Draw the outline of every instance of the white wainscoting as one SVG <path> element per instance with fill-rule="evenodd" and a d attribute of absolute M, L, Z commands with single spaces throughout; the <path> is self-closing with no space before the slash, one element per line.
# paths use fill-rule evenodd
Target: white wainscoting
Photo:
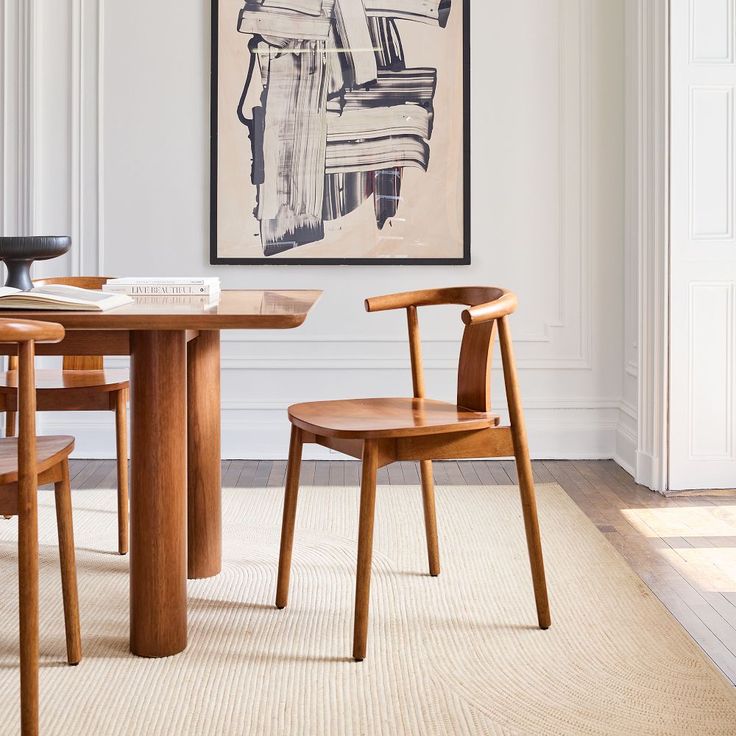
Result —
<path fill-rule="evenodd" d="M 6 74 L 3 95 L 5 141 L 24 130 L 33 132 L 26 174 L 10 182 L 6 171 L 4 202 L 11 200 L 10 185 L 26 194 L 29 213 L 26 230 L 71 232 L 76 246 L 66 259 L 38 266 L 37 274 L 207 273 L 220 276 L 226 288 L 324 288 L 325 295 L 304 327 L 291 333 L 227 333 L 223 345 L 223 449 L 225 457 L 285 457 L 288 431 L 284 408 L 293 401 L 356 395 L 400 395 L 410 389 L 404 319 L 399 315 L 365 315 L 361 299 L 371 294 L 458 283 L 497 283 L 518 291 L 522 306 L 513 323 L 533 454 L 537 457 L 615 458 L 629 470 L 635 466 L 637 441 L 636 374 L 636 306 L 629 297 L 637 262 L 624 247 L 624 12 L 619 0 L 492 0 L 472 6 L 473 266 L 453 268 L 399 267 L 212 267 L 207 263 L 209 163 L 209 3 L 177 0 L 80 1 L 5 0 L 2 17 L 6 25 L 22 9 L 30 55 L 17 54 L 29 96 L 29 112 L 12 120 L 7 107 L 18 94 L 13 76 Z M 428 388 L 435 397 L 452 399 L 461 324 L 456 310 L 423 315 Z M 77 435 L 77 456 L 108 457 L 114 453 L 112 426 L 103 414 L 44 416 L 42 430 Z M 7 233 L 17 224 L 6 217 L 2 223 Z"/>

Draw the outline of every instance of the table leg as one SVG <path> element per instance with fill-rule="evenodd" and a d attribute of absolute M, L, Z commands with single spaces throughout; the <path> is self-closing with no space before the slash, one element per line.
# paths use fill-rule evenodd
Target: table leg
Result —
<path fill-rule="evenodd" d="M 169 656 L 185 650 L 187 644 L 186 537 L 186 447 L 186 341 L 184 331 L 137 331 L 131 333 L 131 473 L 130 616 L 130 647 L 134 654 L 147 657 Z"/>
<path fill-rule="evenodd" d="M 201 331 L 198 337 L 188 343 L 187 397 L 188 415 L 188 575 L 190 579 L 212 577 L 221 572 L 222 543 L 221 520 L 221 452 L 220 381 L 220 333 L 216 331 Z"/>

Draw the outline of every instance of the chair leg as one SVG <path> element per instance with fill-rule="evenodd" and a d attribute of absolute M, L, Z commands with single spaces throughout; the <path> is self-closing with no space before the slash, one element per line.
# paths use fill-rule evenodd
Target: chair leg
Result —
<path fill-rule="evenodd" d="M 73 665 L 78 664 L 82 656 L 76 567 L 73 528 L 71 494 L 68 461 L 62 462 L 62 480 L 55 484 L 55 500 L 61 569 L 67 652 L 68 664 Z"/>
<path fill-rule="evenodd" d="M 302 432 L 298 427 L 292 425 L 285 491 L 277 585 L 276 606 L 279 610 L 285 608 L 288 602 L 288 595 L 296 514 L 303 443 Z"/>
<path fill-rule="evenodd" d="M 375 441 L 366 440 L 363 449 L 359 527 L 355 605 L 353 649 L 353 658 L 357 661 L 363 661 L 366 655 L 371 575 L 373 538 L 377 472 L 378 446 Z"/>
<path fill-rule="evenodd" d="M 15 436 L 16 430 L 16 411 L 6 411 L 6 415 L 5 436 L 7 438 Z"/>
<path fill-rule="evenodd" d="M 118 535 L 118 551 L 120 555 L 124 555 L 128 552 L 129 524 L 129 493 L 128 470 L 127 405 L 127 389 L 117 391 L 115 408 L 116 428 L 117 474 Z"/>
<path fill-rule="evenodd" d="M 528 450 L 524 444 L 522 452 L 516 451 L 516 463 L 519 480 L 521 498 L 526 535 L 532 575 L 539 627 L 546 630 L 551 626 L 550 610 L 549 606 L 537 510 L 536 496 Z"/>
<path fill-rule="evenodd" d="M 439 549 L 436 516 L 436 510 L 432 463 L 431 461 L 420 461 L 420 467 L 424 512 L 429 568 L 430 575 L 436 578 L 440 573 Z"/>
<path fill-rule="evenodd" d="M 16 425 L 16 418 L 17 414 L 13 411 L 6 411 L 6 415 L 5 438 L 15 437 Z M 12 516 L 3 516 L 6 520 L 12 518 Z"/>
<path fill-rule="evenodd" d="M 39 715 L 39 576 L 37 510 L 35 503 L 31 503 L 26 509 L 21 509 L 19 516 L 19 612 L 20 646 L 21 714 L 21 733 L 25 736 L 37 736 L 39 727 L 38 721 Z"/>
<path fill-rule="evenodd" d="M 505 385 L 511 423 L 511 429 L 521 497 L 528 550 L 530 561 L 539 627 L 544 630 L 550 628 L 551 622 L 537 510 L 536 497 L 523 413 L 510 334 L 506 316 L 498 321 Z"/>

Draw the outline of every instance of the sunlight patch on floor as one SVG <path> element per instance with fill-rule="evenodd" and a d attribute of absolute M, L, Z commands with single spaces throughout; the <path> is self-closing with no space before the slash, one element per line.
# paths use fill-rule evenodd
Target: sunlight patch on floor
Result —
<path fill-rule="evenodd" d="M 667 544 L 658 549 L 660 555 L 688 580 L 702 590 L 730 594 L 736 593 L 736 505 L 722 506 L 671 507 L 659 508 L 626 509 L 621 512 L 630 524 L 645 537 L 660 538 Z"/>
<path fill-rule="evenodd" d="M 627 521 L 643 535 L 649 537 L 736 537 L 736 504 L 719 506 L 693 506 L 627 509 L 621 510 Z"/>

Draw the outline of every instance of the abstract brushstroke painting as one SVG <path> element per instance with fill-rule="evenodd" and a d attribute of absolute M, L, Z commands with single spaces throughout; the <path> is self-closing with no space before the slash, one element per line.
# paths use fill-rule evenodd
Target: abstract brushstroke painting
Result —
<path fill-rule="evenodd" d="M 396 263 L 461 264 L 469 261 L 468 0 L 213 0 L 211 262 L 216 263 Z"/>

